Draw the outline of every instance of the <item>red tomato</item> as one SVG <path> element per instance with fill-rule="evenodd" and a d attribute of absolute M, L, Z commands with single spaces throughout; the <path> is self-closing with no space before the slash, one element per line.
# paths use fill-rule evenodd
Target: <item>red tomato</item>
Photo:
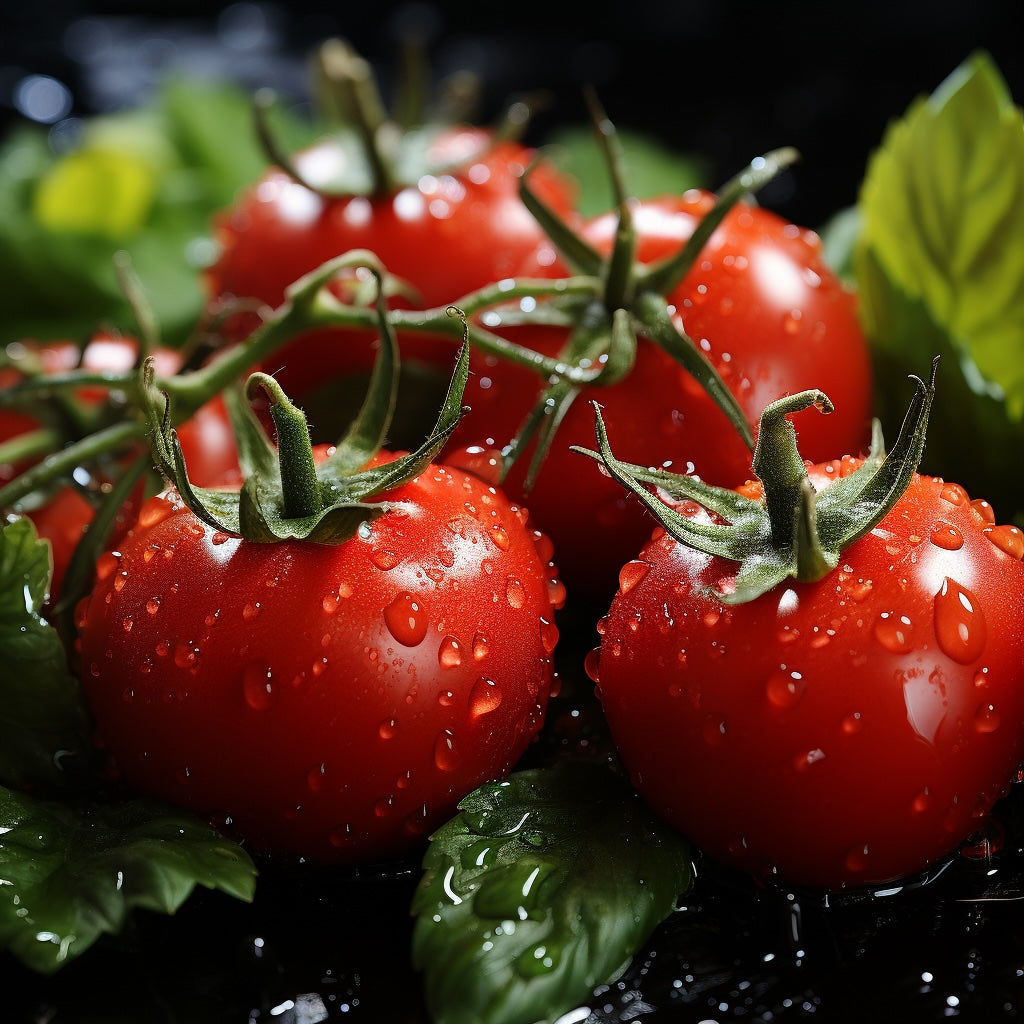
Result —
<path fill-rule="evenodd" d="M 734 395 L 755 434 L 761 410 L 775 398 L 818 387 L 831 397 L 837 410 L 830 416 L 799 419 L 801 452 L 815 461 L 867 446 L 872 405 L 869 351 L 858 320 L 854 297 L 824 264 L 819 237 L 763 209 L 741 205 L 733 209 L 706 244 L 696 264 L 667 299 L 685 333 L 704 350 Z M 554 541 L 563 578 L 572 593 L 612 593 L 616 569 L 636 552 L 653 523 L 616 483 L 568 449 L 570 445 L 594 446 L 592 399 L 604 405 L 619 458 L 648 466 L 654 452 L 672 458 L 675 472 L 693 472 L 712 483 L 735 487 L 751 476 L 751 453 L 709 397 L 672 357 L 641 337 L 632 373 L 613 386 L 585 389 L 566 416 L 535 487 L 526 495 L 521 488 L 528 458 L 522 458 L 503 486 L 529 504 L 532 514 Z M 478 449 L 501 448 L 511 437 L 540 392 L 536 376 L 492 358 L 477 363 L 464 397 L 473 412 L 464 420 L 460 443 Z M 690 191 L 683 196 L 634 203 L 638 258 L 643 264 L 660 260 L 679 249 L 714 202 L 709 193 Z M 558 353 L 565 336 L 553 330 L 518 328 L 510 338 L 551 355 Z M 616 220 L 610 213 L 589 223 L 582 234 L 604 252 L 611 247 Z M 551 248 L 543 246 L 520 274 L 559 273 Z M 448 460 L 471 466 L 475 459 L 454 453 Z"/>
<path fill-rule="evenodd" d="M 215 486 L 239 481 L 239 471 L 234 437 L 222 400 L 218 397 L 197 411 L 179 430 L 179 436 L 193 482 L 201 486 Z M 65 571 L 76 546 L 94 515 L 94 507 L 79 487 L 69 484 L 58 487 L 46 503 L 27 512 L 35 524 L 39 536 L 50 541 L 53 555 L 53 576 L 51 582 L 51 602 L 59 595 Z M 46 374 L 58 374 L 80 367 L 88 371 L 117 373 L 131 370 L 137 358 L 137 344 L 133 339 L 99 334 L 82 349 L 71 341 L 32 346 Z M 36 428 L 39 424 L 31 417 L 16 410 L 0 410 L 0 441 L 8 440 Z M 154 354 L 157 371 L 162 374 L 172 374 L 180 366 L 181 356 L 173 350 L 159 349 Z M 86 406 L 98 405 L 107 397 L 107 388 L 89 385 L 75 391 L 74 400 Z M 134 519 L 141 499 L 140 495 L 129 502 L 120 519 L 124 529 Z M 17 466 L 0 466 L 0 484 L 7 483 L 29 466 L 22 464 Z M 0 386 L 10 387 L 18 380 L 14 371 L 5 371 L 0 377 Z M 103 483 L 86 473 L 90 480 L 79 481 L 88 488 L 90 481 L 98 487 Z"/>
<path fill-rule="evenodd" d="M 543 233 L 518 196 L 519 179 L 534 153 L 515 142 L 497 143 L 484 129 L 464 127 L 443 131 L 428 149 L 426 165 L 450 169 L 421 175 L 417 181 L 379 197 L 350 194 L 327 198 L 296 182 L 283 171 L 272 168 L 215 221 L 215 237 L 221 253 L 207 275 L 211 298 L 254 298 L 275 307 L 282 302 L 287 286 L 328 260 L 356 248 L 374 251 L 389 273 L 405 281 L 416 294 L 400 303 L 418 308 L 443 306 L 474 290 L 509 277 L 543 238 Z M 330 377 L 365 371 L 372 366 L 375 332 L 339 330 L 306 333 L 269 359 L 265 369 L 277 376 L 287 393 L 299 400 Z M 296 167 L 306 181 L 324 186 L 344 173 L 345 151 L 328 139 L 295 156 Z M 453 354 L 453 343 L 405 333 L 400 340 L 403 358 L 424 361 L 447 374 Z M 530 177 L 538 193 L 559 212 L 570 213 L 575 188 L 549 167 L 541 167 Z M 251 316 L 234 320 L 229 328 L 234 338 L 247 334 L 259 320 Z"/>
<path fill-rule="evenodd" d="M 559 596 L 548 542 L 525 525 L 525 514 L 496 490 L 459 471 L 434 466 L 386 496 L 397 507 L 336 547 L 303 542 L 253 543 L 205 528 L 172 492 L 150 499 L 133 529 L 101 567 L 95 591 L 80 608 L 80 673 L 102 739 L 130 787 L 214 818 L 257 848 L 326 861 L 349 862 L 399 854 L 422 842 L 466 792 L 510 770 L 539 728 L 547 704 L 557 632 L 551 595 Z"/>
<path fill-rule="evenodd" d="M 736 574 L 736 565 L 683 547 L 661 529 L 620 573 L 620 589 L 599 629 L 602 644 L 589 663 L 616 744 L 637 788 L 655 809 L 713 858 L 759 877 L 831 889 L 890 881 L 919 872 L 944 857 L 978 826 L 1008 787 L 1024 754 L 1024 536 L 1014 527 L 996 526 L 988 503 L 969 500 L 961 486 L 917 475 L 908 490 L 876 528 L 846 549 L 837 568 L 818 582 L 781 584 L 751 602 L 726 607 L 708 592 Z M 855 462 L 812 467 L 816 488 Z"/>

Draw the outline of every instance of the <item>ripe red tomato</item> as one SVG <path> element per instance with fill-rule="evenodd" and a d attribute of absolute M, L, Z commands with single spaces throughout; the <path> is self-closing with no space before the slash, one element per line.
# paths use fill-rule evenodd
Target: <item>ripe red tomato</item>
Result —
<path fill-rule="evenodd" d="M 53 565 L 50 596 L 51 604 L 59 594 L 68 562 L 96 510 L 85 494 L 90 487 L 102 488 L 104 481 L 85 472 L 79 486 L 68 483 L 57 487 L 45 503 L 27 510 L 40 537 L 51 542 Z M 218 397 L 199 409 L 179 430 L 179 436 L 192 478 L 199 486 L 215 486 L 239 481 L 238 459 L 234 438 L 222 400 Z M 83 349 L 70 341 L 31 345 L 45 374 L 58 374 L 80 367 L 87 371 L 116 373 L 129 371 L 136 363 L 138 345 L 133 339 L 100 333 L 89 341 Z M 17 410 L 0 410 L 0 441 L 9 440 L 40 426 L 34 418 Z M 72 399 L 83 406 L 98 406 L 107 396 L 107 388 L 90 384 L 76 390 Z M 162 374 L 172 374 L 181 364 L 181 354 L 169 349 L 159 349 L 154 354 L 157 371 Z M 140 491 L 119 516 L 120 528 L 126 528 L 135 518 L 141 498 Z M 8 482 L 29 466 L 23 463 L 16 466 L 0 466 L 0 484 Z M 9 370 L 0 375 L 0 387 L 12 387 L 17 381 L 16 371 Z"/>
<path fill-rule="evenodd" d="M 395 303 L 420 308 L 443 306 L 470 292 L 510 276 L 542 239 L 544 234 L 518 196 L 519 178 L 535 154 L 513 141 L 496 144 L 490 133 L 480 128 L 462 127 L 442 131 L 426 152 L 425 166 L 449 169 L 421 175 L 418 180 L 381 196 L 319 194 L 273 167 L 214 222 L 219 255 L 206 276 L 211 299 L 254 298 L 275 307 L 282 302 L 287 286 L 328 260 L 356 248 L 374 252 L 389 273 L 403 280 L 415 291 L 415 298 L 396 298 Z M 265 367 L 295 399 L 305 401 L 309 391 L 332 378 L 370 370 L 375 331 L 329 330 L 304 333 L 273 356 Z M 306 182 L 325 187 L 345 173 L 346 151 L 334 141 L 326 140 L 295 156 L 295 166 Z M 400 338 L 403 360 L 423 362 L 447 374 L 453 351 L 451 342 L 405 333 Z M 569 215 L 576 188 L 550 167 L 539 167 L 531 179 L 536 190 L 554 209 Z M 251 314 L 228 322 L 232 338 L 246 335 L 259 321 Z"/>
<path fill-rule="evenodd" d="M 683 331 L 705 352 L 734 395 L 755 435 L 761 410 L 773 399 L 811 388 L 822 388 L 836 403 L 833 416 L 801 419 L 801 451 L 814 461 L 867 446 L 872 405 L 870 358 L 853 297 L 824 263 L 819 237 L 759 207 L 735 206 L 709 240 L 695 265 L 667 298 Z M 600 401 L 615 428 L 615 449 L 621 460 L 647 465 L 655 452 L 674 459 L 674 472 L 694 472 L 710 483 L 736 487 L 751 476 L 751 453 L 710 398 L 670 355 L 641 337 L 632 373 L 611 386 L 584 390 L 566 416 L 534 488 L 523 495 L 522 484 L 528 458 L 521 459 L 505 483 L 506 490 L 529 504 L 532 514 L 554 540 L 563 578 L 572 593 L 611 593 L 617 568 L 637 551 L 653 523 L 616 483 L 569 451 L 569 445 L 593 446 L 592 400 Z M 538 378 L 524 370 L 492 359 L 479 360 L 464 399 L 473 411 L 464 421 L 460 443 L 477 451 L 503 447 L 539 394 Z M 643 264 L 658 261 L 679 249 L 714 203 L 710 193 L 691 191 L 682 196 L 634 203 L 638 258 Z M 564 342 L 564 335 L 552 329 L 516 328 L 513 340 L 554 356 Z M 610 250 L 616 221 L 610 213 L 585 225 L 583 236 L 599 250 Z M 542 246 L 520 274 L 559 273 L 551 247 Z M 457 453 L 448 457 L 462 465 L 474 461 Z"/>
<path fill-rule="evenodd" d="M 79 608 L 81 678 L 103 742 L 130 787 L 207 815 L 260 849 L 325 861 L 350 862 L 397 854 L 419 844 L 469 790 L 510 770 L 539 728 L 552 685 L 552 653 L 557 640 L 552 597 L 559 592 L 549 543 L 525 524 L 525 513 L 493 488 L 461 472 L 434 465 L 386 496 L 396 507 L 335 547 L 305 542 L 253 543 L 206 528 L 172 492 L 150 499 L 133 528 L 101 567 L 93 595 Z"/>
<path fill-rule="evenodd" d="M 889 881 L 919 872 L 944 857 L 979 825 L 1008 786 L 1024 754 L 1024 536 L 1014 527 L 996 525 L 989 504 L 970 500 L 960 486 L 917 475 L 908 490 L 876 528 L 846 549 L 837 568 L 818 582 L 781 584 L 751 602 L 726 607 L 708 592 L 736 574 L 735 564 L 681 546 L 661 529 L 620 573 L 620 589 L 599 629 L 602 644 L 589 663 L 617 747 L 636 787 L 656 810 L 713 858 L 760 877 L 831 889 Z M 856 463 L 813 466 L 811 476 L 816 487 Z"/>

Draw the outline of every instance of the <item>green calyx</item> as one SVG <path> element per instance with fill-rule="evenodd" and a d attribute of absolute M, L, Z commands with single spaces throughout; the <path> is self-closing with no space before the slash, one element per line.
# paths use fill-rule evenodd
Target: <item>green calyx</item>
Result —
<path fill-rule="evenodd" d="M 665 297 L 683 280 L 711 235 L 736 203 L 764 186 L 798 158 L 794 150 L 786 148 L 759 157 L 721 189 L 714 205 L 679 251 L 656 264 L 644 265 L 635 260 L 636 236 L 632 218 L 632 203 L 625 186 L 621 148 L 613 127 L 591 95 L 590 104 L 595 130 L 604 152 L 611 179 L 618 221 L 611 253 L 605 258 L 529 189 L 529 172 L 521 180 L 520 196 L 572 272 L 599 281 L 597 296 L 571 296 L 546 303 L 553 308 L 547 322 L 573 325 L 561 358 L 568 367 L 598 368 L 586 382 L 559 375 L 552 377 L 506 455 L 506 470 L 536 435 L 536 444 L 525 479 L 527 489 L 536 478 L 560 422 L 584 386 L 611 385 L 632 371 L 639 336 L 662 348 L 700 384 L 748 446 L 753 449 L 753 435 L 743 411 L 710 360 L 674 320 Z"/>
<path fill-rule="evenodd" d="M 722 603 L 737 604 L 752 600 L 788 578 L 811 581 L 823 578 L 837 566 L 843 550 L 874 528 L 905 493 L 923 457 L 928 420 L 935 391 L 938 358 L 934 359 L 928 384 L 914 376 L 915 390 L 894 448 L 886 455 L 880 425 L 875 421 L 870 452 L 858 468 L 816 492 L 797 448 L 795 428 L 786 415 L 813 407 L 825 415 L 832 411 L 832 404 L 821 391 L 809 391 L 777 400 L 763 411 L 752 467 L 763 487 L 763 500 L 755 500 L 728 489 L 711 486 L 696 478 L 621 462 L 613 455 L 599 403 L 594 402 L 597 452 L 576 446 L 572 450 L 601 462 L 611 476 L 640 499 L 669 534 L 686 546 L 739 564 L 732 587 L 714 594 Z M 711 513 L 712 521 L 688 517 L 650 491 L 651 486 L 660 490 L 674 503 L 692 500 Z"/>
<path fill-rule="evenodd" d="M 364 401 L 347 433 L 323 461 L 316 461 L 304 413 L 291 402 L 273 378 L 261 372 L 249 376 L 243 397 L 236 388 L 224 392 L 235 431 L 244 480 L 241 490 L 200 489 L 189 481 L 185 460 L 171 419 L 169 397 L 155 385 L 151 361 L 145 365 L 143 391 L 156 463 L 197 517 L 216 529 L 260 543 L 296 540 L 335 545 L 353 537 L 362 523 L 370 522 L 395 506 L 382 496 L 416 477 L 437 456 L 463 415 L 462 398 L 468 377 L 469 348 L 464 336 L 450 385 L 435 424 L 417 450 L 374 466 L 367 466 L 382 447 L 394 411 L 399 369 L 396 340 L 382 298 L 378 302 L 381 343 Z M 246 398 L 260 391 L 268 397 L 278 443 L 274 446 Z M 465 318 L 457 307 L 449 307 L 449 315 Z"/>

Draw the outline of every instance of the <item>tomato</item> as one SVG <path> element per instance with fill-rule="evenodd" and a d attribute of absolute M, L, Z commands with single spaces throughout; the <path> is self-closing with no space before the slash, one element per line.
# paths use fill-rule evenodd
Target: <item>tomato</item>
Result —
<path fill-rule="evenodd" d="M 389 273 L 401 279 L 415 294 L 395 301 L 416 308 L 443 306 L 472 291 L 509 277 L 541 240 L 544 234 L 518 196 L 519 179 L 534 153 L 516 142 L 497 142 L 481 128 L 461 127 L 442 131 L 428 148 L 424 167 L 443 168 L 377 197 L 351 193 L 327 197 L 295 181 L 281 169 L 272 168 L 215 220 L 214 233 L 220 254 L 206 276 L 211 299 L 252 298 L 277 307 L 291 283 L 330 259 L 356 248 L 373 251 Z M 304 402 L 311 389 L 334 377 L 370 370 L 375 331 L 328 330 L 305 333 L 272 357 L 264 368 L 275 375 L 289 394 Z M 346 173 L 346 150 L 327 139 L 296 155 L 294 163 L 305 181 L 324 186 Z M 452 358 L 452 342 L 406 333 L 400 338 L 403 360 L 422 362 L 446 374 Z M 557 210 L 570 213 L 575 187 L 554 170 L 541 166 L 532 177 L 537 192 Z M 229 321 L 229 334 L 235 339 L 248 333 L 259 320 L 252 315 Z"/>
<path fill-rule="evenodd" d="M 95 508 L 87 496 L 91 491 L 98 497 L 106 482 L 94 473 L 82 472 L 77 483 L 59 484 L 43 504 L 26 509 L 40 537 L 51 542 L 53 565 L 51 601 L 57 599 L 67 565 L 88 524 L 92 521 Z M 218 397 L 198 410 L 178 431 L 193 480 L 201 486 L 212 486 L 237 481 L 239 472 L 234 438 L 222 400 Z M 43 374 L 57 374 L 80 368 L 97 373 L 120 373 L 132 369 L 137 359 L 137 344 L 133 339 L 100 333 L 83 347 L 64 341 L 48 344 L 26 343 L 37 358 Z M 0 441 L 9 440 L 40 426 L 32 416 L 13 409 L 0 411 Z M 97 407 L 108 395 L 108 389 L 100 385 L 89 385 L 76 389 L 72 399 L 83 407 Z M 158 373 L 171 374 L 180 366 L 181 356 L 171 349 L 159 349 L 153 354 Z M 119 516 L 120 529 L 126 528 L 135 517 L 142 497 L 138 492 Z M 0 466 L 0 484 L 4 484 L 29 467 L 28 462 L 13 466 Z M 19 376 L 11 369 L 0 374 L 0 386 L 12 387 Z"/>
<path fill-rule="evenodd" d="M 330 862 L 350 862 L 397 855 L 420 844 L 466 792 L 509 771 L 540 727 L 552 683 L 552 654 L 557 638 L 552 597 L 560 596 L 549 543 L 527 524 L 524 511 L 475 477 L 434 465 L 385 496 L 395 507 L 337 546 L 303 542 L 255 543 L 206 528 L 171 491 L 149 500 L 134 527 L 100 568 L 96 589 L 79 610 L 81 678 L 102 739 L 129 787 L 205 814 L 259 849 Z"/>
<path fill-rule="evenodd" d="M 589 663 L 617 747 L 636 787 L 655 810 L 718 861 L 762 878 L 830 889 L 878 883 L 910 876 L 941 860 L 980 825 L 1009 785 L 1024 754 L 1024 537 L 1015 527 L 997 526 L 989 504 L 970 500 L 961 486 L 917 474 L 904 495 L 875 528 L 844 550 L 837 568 L 816 582 L 785 582 L 747 603 L 725 605 L 709 592 L 726 590 L 737 564 L 682 546 L 661 529 L 620 572 L 620 588 L 599 628 L 602 643 Z M 850 459 L 810 468 L 815 488 L 858 464 Z M 682 505 L 687 515 L 707 516 L 694 505 Z"/>
<path fill-rule="evenodd" d="M 754 433 L 762 409 L 773 399 L 813 387 L 826 391 L 836 404 L 834 415 L 801 420 L 801 449 L 808 458 L 822 461 L 838 451 L 857 451 L 867 444 L 872 406 L 870 357 L 853 296 L 825 264 L 819 237 L 761 208 L 739 205 L 728 214 L 681 283 L 666 297 L 678 325 L 705 352 L 737 400 Z M 523 493 L 528 452 L 503 485 L 530 506 L 532 514 L 554 541 L 563 578 L 571 593 L 611 595 L 616 569 L 636 552 L 654 525 L 620 487 L 568 449 L 570 445 L 593 446 L 592 399 L 605 406 L 620 459 L 648 465 L 654 451 L 673 460 L 675 472 L 692 472 L 713 483 L 736 487 L 751 475 L 750 451 L 723 414 L 687 372 L 664 351 L 641 336 L 632 372 L 612 386 L 585 388 L 563 421 L 534 488 Z M 536 375 L 490 358 L 479 362 L 465 394 L 471 410 L 460 435 L 463 448 L 486 452 L 505 445 L 540 392 Z M 637 202 L 633 209 L 639 262 L 651 264 L 679 250 L 715 201 L 708 192 L 691 191 L 682 196 Z M 554 356 L 565 342 L 565 335 L 555 330 L 521 327 L 506 332 L 516 342 Z M 588 223 L 581 234 L 602 252 L 610 250 L 617 219 L 609 213 Z M 561 273 L 552 248 L 542 245 L 519 273 L 526 277 Z M 454 453 L 448 458 L 472 466 L 478 456 Z"/>

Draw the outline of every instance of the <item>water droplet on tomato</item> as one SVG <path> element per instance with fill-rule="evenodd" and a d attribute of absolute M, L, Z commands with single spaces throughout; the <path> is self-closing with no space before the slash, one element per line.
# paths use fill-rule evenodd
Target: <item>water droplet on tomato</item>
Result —
<path fill-rule="evenodd" d="M 983 613 L 972 593 L 950 578 L 946 576 L 934 599 L 935 631 L 939 645 L 945 653 L 959 663 L 968 664 L 981 656 L 987 641 L 987 629 Z"/>
<path fill-rule="evenodd" d="M 395 798 L 392 794 L 376 801 L 374 805 L 374 813 L 376 817 L 383 818 L 392 813 L 395 803 Z"/>
<path fill-rule="evenodd" d="M 211 540 L 214 545 L 218 546 L 222 545 L 230 539 L 231 535 L 222 531 L 217 531 L 212 534 Z"/>
<path fill-rule="evenodd" d="M 375 549 L 370 556 L 370 561 L 378 568 L 385 571 L 392 569 L 399 564 L 400 558 L 395 552 L 387 549 Z"/>
<path fill-rule="evenodd" d="M 560 609 L 564 607 L 567 596 L 566 588 L 558 577 L 552 577 L 547 582 L 547 594 L 549 602 L 554 609 Z"/>
<path fill-rule="evenodd" d="M 174 656 L 174 662 L 177 667 L 181 669 L 192 669 L 196 667 L 199 661 L 200 655 L 200 649 L 195 643 L 180 641 L 176 644 Z"/>
<path fill-rule="evenodd" d="M 983 704 L 978 709 L 974 718 L 974 728 L 977 733 L 984 734 L 994 732 L 1000 726 L 1000 717 L 993 704 Z"/>
<path fill-rule="evenodd" d="M 847 871 L 853 874 L 862 874 L 867 868 L 870 849 L 869 844 L 865 844 L 852 847 L 846 854 L 844 861 L 844 866 Z"/>
<path fill-rule="evenodd" d="M 990 503 L 986 499 L 979 498 L 971 500 L 970 504 L 973 511 L 982 521 L 985 525 L 994 525 L 996 521 L 995 511 Z"/>
<path fill-rule="evenodd" d="M 860 579 L 850 586 L 847 591 L 850 596 L 854 601 L 859 602 L 863 601 L 871 594 L 873 587 L 873 581 Z"/>
<path fill-rule="evenodd" d="M 149 615 L 153 616 L 157 614 L 161 605 L 160 597 L 152 597 L 146 603 L 146 610 Z"/>
<path fill-rule="evenodd" d="M 449 635 L 443 638 L 438 649 L 438 660 L 439 666 L 443 669 L 450 669 L 458 667 L 462 661 L 462 656 L 461 645 L 459 641 L 456 637 Z"/>
<path fill-rule="evenodd" d="M 472 648 L 474 660 L 481 661 L 485 659 L 489 653 L 489 642 L 483 634 L 478 633 L 474 636 Z"/>
<path fill-rule="evenodd" d="M 416 810 L 407 815 L 403 821 L 403 830 L 405 834 L 411 837 L 417 837 L 423 835 L 427 830 L 429 821 L 428 806 L 424 803 Z"/>
<path fill-rule="evenodd" d="M 505 551 L 509 550 L 511 541 L 508 533 L 506 529 L 498 524 L 489 528 L 487 535 L 499 550 Z"/>
<path fill-rule="evenodd" d="M 321 763 L 308 772 L 306 781 L 309 789 L 313 792 L 321 792 L 324 788 L 326 784 L 326 767 L 325 763 Z"/>
<path fill-rule="evenodd" d="M 259 615 L 262 605 L 258 602 L 249 602 L 244 605 L 241 612 L 243 620 L 248 623 L 254 621 Z"/>
<path fill-rule="evenodd" d="M 719 746 L 724 740 L 727 733 L 727 723 L 723 717 L 711 715 L 704 719 L 702 726 L 702 734 L 705 741 L 709 746 Z"/>
<path fill-rule="evenodd" d="M 123 589 L 127 582 L 127 577 L 128 575 L 126 570 L 122 570 L 115 576 L 113 584 L 113 589 L 115 592 L 119 592 Z"/>
<path fill-rule="evenodd" d="M 459 766 L 460 758 L 454 740 L 454 735 L 451 730 L 445 729 L 436 736 L 434 747 L 434 763 L 439 770 L 448 772 L 453 771 Z"/>
<path fill-rule="evenodd" d="M 940 497 L 954 506 L 960 507 L 969 503 L 969 498 L 964 488 L 958 484 L 954 483 L 945 483 L 942 487 L 940 493 Z"/>
<path fill-rule="evenodd" d="M 351 846 L 355 839 L 354 832 L 350 824 L 346 824 L 332 829 L 329 835 L 329 841 L 332 846 L 338 849 L 342 849 Z"/>
<path fill-rule="evenodd" d="M 122 622 L 122 626 L 123 630 L 127 633 L 131 632 L 134 624 L 133 616 L 129 615 L 124 618 Z"/>
<path fill-rule="evenodd" d="M 634 560 L 623 565 L 619 572 L 618 579 L 620 592 L 624 595 L 628 593 L 646 576 L 650 569 L 650 565 L 642 561 Z"/>
<path fill-rule="evenodd" d="M 1018 561 L 1024 559 L 1024 531 L 1013 525 L 994 526 L 983 529 L 983 534 L 999 549 Z"/>
<path fill-rule="evenodd" d="M 455 557 L 453 552 L 449 549 L 443 547 L 438 553 L 437 557 L 441 564 L 450 569 L 455 563 Z"/>
<path fill-rule="evenodd" d="M 540 635 L 543 648 L 546 654 L 551 655 L 554 651 L 557 645 L 559 638 L 559 630 L 555 623 L 542 617 L 540 619 Z"/>
<path fill-rule="evenodd" d="M 929 538 L 931 543 L 946 550 L 958 550 L 963 547 L 964 539 L 962 533 L 955 527 L 946 523 L 939 523 L 932 531 Z"/>
<path fill-rule="evenodd" d="M 792 336 L 796 335 L 801 330 L 802 311 L 799 309 L 792 309 L 783 315 L 782 327 L 785 334 Z"/>
<path fill-rule="evenodd" d="M 514 577 L 509 576 L 506 581 L 506 598 L 509 605 L 514 609 L 521 609 L 524 605 L 526 601 L 526 592 L 520 580 Z"/>
<path fill-rule="evenodd" d="M 844 717 L 841 726 L 842 732 L 847 735 L 853 735 L 859 732 L 863 726 L 863 720 L 861 712 L 854 712 Z"/>
<path fill-rule="evenodd" d="M 587 652 L 584 658 L 584 668 L 586 673 L 590 680 L 596 684 L 600 682 L 599 677 L 600 647 L 596 647 Z"/>
<path fill-rule="evenodd" d="M 120 554 L 116 552 L 106 552 L 99 557 L 96 563 L 95 572 L 96 578 L 98 582 L 106 581 L 117 569 L 120 563 Z"/>
<path fill-rule="evenodd" d="M 382 740 L 390 740 L 397 734 L 398 724 L 397 720 L 391 718 L 381 722 L 378 727 L 378 734 Z"/>
<path fill-rule="evenodd" d="M 769 701 L 776 708 L 783 709 L 791 707 L 797 703 L 805 690 L 806 684 L 802 677 L 801 673 L 794 671 L 777 671 L 770 676 L 766 685 L 766 694 Z"/>
<path fill-rule="evenodd" d="M 276 699 L 271 668 L 264 663 L 252 663 L 243 668 L 242 682 L 244 698 L 250 708 L 257 711 L 266 710 L 275 704 Z"/>
<path fill-rule="evenodd" d="M 471 717 L 477 718 L 495 711 L 502 704 L 502 694 L 500 689 L 494 681 L 485 677 L 480 677 L 474 684 L 471 690 L 469 698 L 469 706 Z"/>
<path fill-rule="evenodd" d="M 907 653 L 911 648 L 910 631 L 912 627 L 911 619 L 904 615 L 899 616 L 890 612 L 882 612 L 875 623 L 873 631 L 877 640 L 885 649 L 894 654 Z"/>
<path fill-rule="evenodd" d="M 190 768 L 186 767 L 177 768 L 175 775 L 176 780 L 179 785 L 185 785 L 189 783 L 191 774 Z"/>
<path fill-rule="evenodd" d="M 390 633 L 398 642 L 408 647 L 415 647 L 424 640 L 429 624 L 429 614 L 422 599 L 408 592 L 400 592 L 383 611 L 385 622 Z"/>
<path fill-rule="evenodd" d="M 922 813 L 926 811 L 929 805 L 930 799 L 929 789 L 926 787 L 917 793 L 911 803 L 911 810 L 915 813 Z"/>
<path fill-rule="evenodd" d="M 796 756 L 793 760 L 793 766 L 798 771 L 804 771 L 825 759 L 826 755 L 824 751 L 820 748 L 815 748 L 809 751 L 804 752 Z"/>

